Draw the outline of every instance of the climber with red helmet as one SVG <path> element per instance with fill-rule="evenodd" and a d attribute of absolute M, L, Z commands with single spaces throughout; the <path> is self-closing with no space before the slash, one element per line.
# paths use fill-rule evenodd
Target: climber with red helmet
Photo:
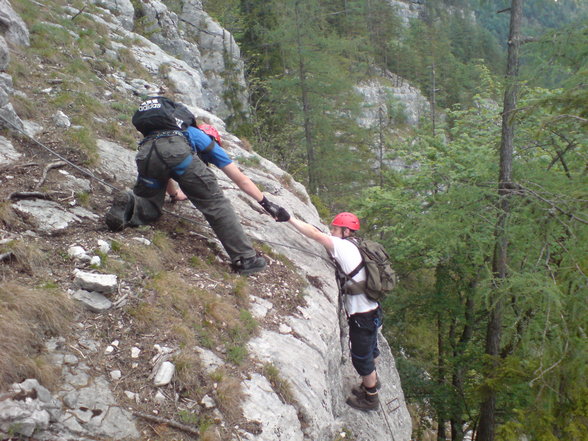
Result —
<path fill-rule="evenodd" d="M 247 275 L 262 271 L 266 265 L 265 259 L 257 254 L 245 233 L 230 202 L 223 194 L 216 177 L 207 164 L 214 164 L 243 191 L 258 202 L 274 219 L 283 208 L 269 201 L 251 179 L 242 173 L 221 146 L 218 131 L 209 125 L 197 129 L 195 116 L 186 106 L 161 95 L 147 98 L 139 107 L 132 119 L 133 124 L 143 135 L 136 157 L 138 176 L 132 192 L 122 191 L 116 194 L 112 205 L 105 217 L 106 224 L 111 230 L 118 231 L 128 226 L 138 226 L 154 222 L 161 216 L 166 192 L 172 194 L 174 186 L 170 179 L 177 181 L 182 192 L 204 216 L 214 231 L 231 260 L 231 266 L 238 274 Z"/>
<path fill-rule="evenodd" d="M 368 297 L 361 289 L 349 289 L 352 285 L 360 287 L 365 286 L 366 272 L 361 254 L 353 239 L 356 232 L 360 230 L 360 221 L 355 214 L 348 212 L 343 212 L 336 215 L 330 225 L 330 235 L 323 232 L 311 225 L 294 218 L 282 209 L 276 217 L 277 221 L 288 222 L 299 232 L 324 246 L 336 264 L 340 288 L 349 326 L 350 353 L 353 366 L 361 377 L 361 384 L 353 387 L 350 395 L 346 402 L 352 407 L 363 411 L 376 410 L 379 405 L 378 391 L 380 384 L 376 371 L 375 360 L 380 354 L 377 344 L 377 332 L 382 323 L 382 311 L 379 303 Z"/>

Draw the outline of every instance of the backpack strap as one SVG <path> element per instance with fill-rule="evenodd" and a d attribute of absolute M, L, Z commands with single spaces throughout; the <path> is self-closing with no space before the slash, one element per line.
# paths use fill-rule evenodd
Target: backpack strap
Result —
<path fill-rule="evenodd" d="M 346 276 L 349 277 L 351 279 L 356 275 L 357 275 L 362 268 L 365 267 L 365 263 L 362 258 L 362 260 L 358 266 Z"/>
<path fill-rule="evenodd" d="M 198 149 L 194 148 L 193 151 L 195 150 L 196 153 L 199 159 L 204 162 L 207 166 L 209 165 L 209 161 L 204 158 L 204 155 L 210 152 L 214 149 L 215 145 L 215 141 L 211 136 L 211 141 L 203 150 L 199 151 Z M 206 135 L 209 136 L 211 135 Z"/>
<path fill-rule="evenodd" d="M 358 266 L 348 274 L 344 272 L 338 262 L 334 258 L 333 260 L 336 266 L 338 276 L 339 286 L 340 292 L 347 295 L 355 295 L 365 293 L 366 281 L 358 282 L 352 278 L 359 273 L 359 271 L 366 265 L 362 257 L 362 260 Z M 355 245 L 357 248 L 357 244 L 350 238 L 345 238 Z"/>
<path fill-rule="evenodd" d="M 201 154 L 205 154 L 208 153 L 213 150 L 213 149 L 215 145 L 215 140 L 211 139 L 211 141 L 207 147 L 200 152 Z"/>

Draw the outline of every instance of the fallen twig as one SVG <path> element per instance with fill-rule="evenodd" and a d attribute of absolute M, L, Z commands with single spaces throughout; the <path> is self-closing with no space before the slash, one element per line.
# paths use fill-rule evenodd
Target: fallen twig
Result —
<path fill-rule="evenodd" d="M 52 200 L 54 195 L 63 194 L 69 194 L 61 191 L 37 192 L 39 191 L 23 191 L 21 192 L 14 192 L 9 195 L 8 199 L 12 200 L 16 199 L 39 198 L 43 199 Z"/>
<path fill-rule="evenodd" d="M 165 424 L 169 426 L 183 431 L 199 437 L 200 434 L 198 429 L 194 428 L 178 422 L 164 418 L 158 417 L 148 414 L 136 411 L 132 411 L 133 415 L 140 417 L 149 421 L 154 422 L 160 424 Z"/>
<path fill-rule="evenodd" d="M 67 164 L 63 161 L 59 161 L 51 163 L 50 163 L 44 168 L 41 180 L 34 186 L 37 190 L 45 181 L 47 177 L 48 171 L 54 168 L 65 166 Z"/>
<path fill-rule="evenodd" d="M 126 293 L 120 298 L 114 302 L 113 303 L 113 307 L 116 308 L 120 307 L 124 301 L 128 298 L 128 293 Z"/>
<path fill-rule="evenodd" d="M 85 359 L 87 358 L 82 351 L 74 346 L 71 345 L 71 344 L 67 346 L 71 347 L 70 348 L 75 350 Z"/>

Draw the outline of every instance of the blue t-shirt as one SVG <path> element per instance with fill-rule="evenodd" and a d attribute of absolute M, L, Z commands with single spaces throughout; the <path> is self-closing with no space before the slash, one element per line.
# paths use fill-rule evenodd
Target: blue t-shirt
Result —
<path fill-rule="evenodd" d="M 194 127 L 190 126 L 183 133 L 192 149 L 195 152 L 201 152 L 207 148 L 211 142 L 212 138 L 201 130 Z M 233 162 L 228 155 L 218 143 L 214 142 L 214 146 L 213 149 L 203 154 L 202 157 L 205 161 L 213 164 L 220 168 L 221 168 Z"/>

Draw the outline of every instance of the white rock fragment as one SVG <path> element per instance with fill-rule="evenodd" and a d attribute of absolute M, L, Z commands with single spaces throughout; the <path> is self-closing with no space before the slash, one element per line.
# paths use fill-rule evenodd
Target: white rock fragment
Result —
<path fill-rule="evenodd" d="M 279 325 L 279 332 L 282 334 L 289 334 L 292 332 L 292 328 L 291 327 L 283 323 Z"/>
<path fill-rule="evenodd" d="M 133 392 L 126 390 L 124 392 L 125 396 L 131 400 L 136 400 L 137 396 L 137 394 Z"/>
<path fill-rule="evenodd" d="M 150 246 L 151 245 L 151 241 L 148 240 L 148 239 L 140 237 L 133 237 L 132 239 L 141 243 L 145 245 Z"/>
<path fill-rule="evenodd" d="M 206 395 L 202 398 L 201 403 L 206 409 L 211 409 L 215 407 L 216 407 L 216 405 L 214 401 L 210 396 Z"/>
<path fill-rule="evenodd" d="M 88 261 L 92 258 L 87 254 L 85 249 L 83 247 L 75 245 L 76 246 L 73 246 L 69 247 L 67 252 L 69 257 L 80 261 Z"/>
<path fill-rule="evenodd" d="M 113 274 L 100 274 L 87 272 L 76 269 L 74 272 L 74 284 L 79 287 L 85 290 L 98 292 L 103 294 L 106 293 L 111 293 L 115 291 L 117 287 L 117 276 Z"/>
<path fill-rule="evenodd" d="M 104 254 L 108 254 L 110 252 L 111 248 L 110 244 L 107 242 L 103 240 L 99 239 L 97 242 L 99 251 Z"/>
<path fill-rule="evenodd" d="M 68 128 L 72 125 L 69 118 L 66 114 L 61 111 L 58 111 L 54 114 L 53 119 L 54 123 L 57 127 L 64 128 Z"/>
<path fill-rule="evenodd" d="M 110 372 L 110 376 L 112 380 L 119 380 L 122 376 L 122 374 L 120 370 L 114 370 Z"/>
<path fill-rule="evenodd" d="M 113 353 L 115 349 L 114 348 L 114 347 L 110 345 L 108 346 L 107 346 L 104 352 L 104 354 L 108 355 Z"/>
<path fill-rule="evenodd" d="M 141 351 L 140 349 L 136 347 L 132 347 L 131 350 L 131 358 L 135 359 L 138 358 Z"/>
<path fill-rule="evenodd" d="M 160 386 L 164 386 L 170 383 L 173 376 L 175 372 L 175 365 L 168 361 L 164 361 L 160 366 L 154 378 L 154 385 L 159 387 Z"/>

